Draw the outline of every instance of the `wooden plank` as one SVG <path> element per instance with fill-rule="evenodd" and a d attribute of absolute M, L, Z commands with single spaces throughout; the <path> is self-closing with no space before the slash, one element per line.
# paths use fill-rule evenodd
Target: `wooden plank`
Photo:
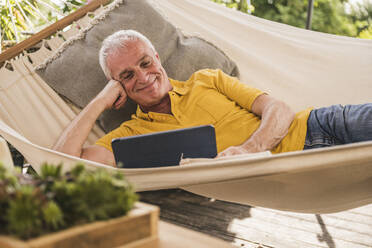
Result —
<path fill-rule="evenodd" d="M 322 218 L 326 221 L 328 225 L 336 227 L 341 227 L 345 228 L 345 225 L 350 224 L 348 225 L 353 225 L 353 230 L 359 230 L 357 229 L 365 230 L 368 228 L 372 228 L 372 218 L 366 218 L 362 215 L 355 213 L 348 211 L 344 211 L 339 213 L 325 214 L 321 214 Z M 301 214 L 281 211 L 277 214 L 279 214 L 293 218 L 297 218 L 300 220 L 305 220 L 309 221 L 316 222 L 312 214 Z M 265 211 L 276 211 L 269 209 L 265 209 Z M 372 211 L 372 205 L 369 205 L 371 209 Z"/>
<path fill-rule="evenodd" d="M 354 209 L 349 212 L 354 213 L 360 215 L 361 215 L 370 219 L 372 219 L 372 205 L 366 205 L 368 206 L 364 206 L 356 209 Z"/>
<path fill-rule="evenodd" d="M 264 212 L 264 216 L 270 215 L 270 213 L 276 213 L 277 216 L 280 216 L 293 219 L 297 219 L 299 221 L 304 221 L 317 224 L 318 225 L 327 225 L 327 227 L 336 228 L 352 231 L 353 233 L 360 234 L 370 235 L 371 232 L 368 230 L 372 230 L 372 218 L 369 222 L 362 219 L 351 219 L 352 216 L 349 211 L 345 211 L 340 213 L 332 214 L 315 215 L 311 214 L 303 214 L 287 212 L 271 210 L 272 209 L 256 208 L 254 209 L 258 211 L 260 209 Z"/>
<path fill-rule="evenodd" d="M 311 230 L 308 228 L 315 227 L 311 229 L 317 230 L 319 226 L 326 226 L 330 230 L 338 230 L 338 235 L 344 237 L 345 239 L 345 235 L 352 235 L 355 240 L 358 236 L 362 237 L 367 236 L 372 242 L 372 238 L 369 225 L 358 223 L 351 223 L 347 221 L 342 220 L 328 217 L 327 215 L 300 214 L 296 213 L 292 213 L 292 215 L 289 213 L 283 215 L 281 211 L 274 211 L 266 209 L 260 208 L 255 208 L 251 210 L 254 211 L 254 216 L 252 212 L 252 216 L 256 219 L 265 220 L 269 220 L 273 222 L 287 221 L 282 225 L 296 227 L 296 223 L 301 223 L 298 228 L 302 229 Z"/>
<path fill-rule="evenodd" d="M 361 216 L 368 218 L 372 205 L 366 206 L 362 208 L 338 213 L 321 215 L 294 213 L 262 208 L 255 208 L 238 204 L 216 201 L 179 190 L 164 190 L 141 193 L 142 200 L 162 207 L 161 218 L 176 224 L 218 237 L 238 245 L 250 247 L 256 247 L 261 244 L 266 247 L 372 247 L 372 234 L 371 230 L 372 221 L 368 219 L 364 221 Z"/>
<path fill-rule="evenodd" d="M 183 223 L 186 227 L 215 236 L 223 238 L 224 240 L 236 243 L 240 243 L 235 239 L 239 239 L 243 241 L 252 241 L 270 246 L 289 247 L 298 247 L 309 248 L 314 247 L 314 238 L 316 242 L 316 234 L 311 237 L 309 236 L 307 231 L 292 229 L 291 228 L 288 234 L 288 230 L 279 225 L 266 222 L 253 218 L 252 216 L 246 219 L 255 221 L 247 225 L 243 225 L 239 222 L 240 218 L 235 218 L 227 213 L 214 210 L 212 210 L 206 205 L 196 208 L 186 202 L 183 202 L 182 207 L 178 207 L 171 209 L 169 208 L 166 214 L 166 219 L 174 223 Z M 161 217 L 165 215 L 163 206 L 162 212 Z M 171 201 L 167 202 L 171 207 Z"/>
<path fill-rule="evenodd" d="M 156 236 L 152 236 L 150 237 L 136 241 L 126 245 L 115 247 L 116 248 L 153 248 L 157 247 L 158 239 L 158 237 Z"/>
<path fill-rule="evenodd" d="M 222 241 L 213 237 L 205 235 L 183 228 L 161 221 L 159 223 L 159 239 L 158 248 L 191 248 L 189 247 L 196 248 L 235 248 L 230 244 Z"/>
<path fill-rule="evenodd" d="M 268 211 L 265 209 L 253 208 L 251 212 L 253 217 L 240 222 L 238 221 L 234 224 L 252 227 L 253 226 L 258 230 L 262 229 L 266 231 L 271 229 L 274 234 L 280 233 L 282 237 L 286 235 L 294 235 L 298 240 L 309 242 L 315 245 L 323 243 L 334 244 L 338 247 L 369 247 L 372 242 L 371 228 L 367 225 L 359 224 L 360 225 L 353 224 L 343 221 L 339 224 L 337 218 L 334 223 L 328 224 L 335 219 L 327 218 L 327 215 L 322 215 L 300 214 L 293 213 L 293 216 L 288 215 L 286 216 L 281 214 L 281 211 Z M 304 231 L 305 235 L 301 236 Z"/>
<path fill-rule="evenodd" d="M 25 248 L 25 244 L 24 242 L 17 239 L 12 238 L 7 236 L 0 236 L 0 247 L 3 248 Z"/>
<path fill-rule="evenodd" d="M 27 49 L 30 48 L 42 40 L 48 37 L 72 23 L 82 17 L 87 13 L 95 10 L 100 6 L 106 4 L 112 0 L 95 0 L 90 3 L 82 7 L 71 14 L 65 17 L 35 34 L 29 38 L 6 50 L 0 54 L 0 64 L 5 61 L 13 58 Z"/>
<path fill-rule="evenodd" d="M 160 210 L 156 206 L 152 206 L 138 202 L 132 210 L 125 216 L 103 221 L 99 221 L 87 224 L 77 226 L 57 232 L 48 234 L 35 238 L 26 241 L 14 240 L 8 237 L 0 237 L 0 241 L 1 247 L 16 248 L 46 248 L 69 247 L 116 247 L 120 246 L 133 248 L 143 244 L 152 243 L 157 236 L 157 226 L 158 221 L 157 217 Z M 150 230 L 154 227 L 156 230 Z M 144 240 L 141 242 L 136 242 L 140 240 Z"/>
<path fill-rule="evenodd" d="M 211 208 L 216 209 L 220 209 L 231 215 L 237 216 L 241 215 L 242 217 L 246 215 L 245 212 L 249 211 L 252 207 L 244 205 L 238 204 L 227 204 L 223 201 L 219 201 L 211 202 L 209 198 L 201 197 L 190 197 L 190 194 L 186 193 L 179 194 L 174 191 L 173 193 L 165 191 L 162 191 L 150 196 L 146 196 L 146 200 L 155 201 L 160 201 L 159 198 L 167 197 L 170 198 L 174 197 L 179 201 L 188 202 L 194 204 L 203 205 L 207 204 Z M 368 230 L 368 225 L 372 230 L 372 216 L 367 215 L 368 213 L 372 213 L 372 203 L 370 205 L 338 213 L 328 214 L 322 215 L 322 218 L 328 222 L 331 222 L 327 225 L 333 225 L 330 223 L 334 223 L 344 227 L 348 224 L 353 225 L 353 230 L 355 230 L 355 227 L 361 226 L 362 230 Z M 315 223 L 317 223 L 316 218 L 314 218 L 314 215 L 282 211 L 272 210 L 273 209 L 257 208 L 254 209 L 266 209 L 262 211 L 271 211 L 276 213 L 280 215 L 286 216 L 292 218 L 298 218 L 299 220 L 306 219 Z"/>
<path fill-rule="evenodd" d="M 372 218 L 368 219 L 363 215 L 358 215 L 358 213 L 353 213 L 361 209 L 367 209 L 364 211 L 372 211 L 372 205 L 367 206 L 353 210 L 332 214 L 321 215 L 322 220 L 327 223 L 327 226 L 341 228 L 348 230 L 348 226 L 352 226 L 351 231 L 358 233 L 365 234 L 370 234 L 369 229 L 372 229 Z M 198 197 L 189 197 L 184 194 L 178 194 L 177 197 L 177 201 L 181 201 L 188 202 L 195 204 L 207 204 L 210 202 L 210 208 L 217 209 L 224 211 L 228 214 L 236 216 L 244 216 L 241 214 L 248 210 L 252 207 L 236 204 L 232 205 L 226 204 L 221 201 L 217 201 L 214 203 L 212 203 L 206 198 Z M 309 214 L 305 214 L 281 211 L 274 210 L 270 209 L 260 208 L 255 208 L 256 211 L 261 210 L 264 217 L 273 213 L 279 218 L 281 216 L 285 218 L 286 217 L 300 221 L 306 221 L 314 223 L 317 225 L 320 225 L 318 220 L 315 215 Z"/>
<path fill-rule="evenodd" d="M 263 244 L 267 246 L 274 247 L 274 245 L 281 247 L 293 247 L 310 248 L 315 247 L 309 243 L 292 239 L 288 239 L 288 237 L 282 237 L 278 238 L 271 235 L 270 230 L 266 231 L 257 229 L 257 226 L 241 226 L 233 224 L 233 220 L 227 225 L 216 216 L 208 216 L 204 214 L 207 211 L 204 209 L 200 209 L 201 213 L 189 213 L 187 214 L 183 211 L 174 211 L 172 212 L 168 211 L 164 219 L 178 225 L 192 229 L 196 231 L 208 234 L 212 236 L 221 238 L 229 242 L 239 245 L 249 242 L 253 244 Z"/>
<path fill-rule="evenodd" d="M 313 223 L 306 221 L 299 221 L 288 217 L 284 218 L 276 215 L 270 215 L 262 211 L 262 216 L 257 216 L 257 212 L 256 209 L 252 209 L 252 217 L 242 220 L 234 220 L 230 226 L 230 230 L 240 235 L 244 236 L 247 228 L 253 228 L 256 232 L 270 234 L 270 245 L 274 246 L 278 244 L 277 242 L 282 242 L 286 239 L 286 246 L 290 246 L 293 241 L 300 242 L 304 242 L 310 245 L 310 247 L 322 247 L 331 244 L 337 247 L 361 247 L 368 248 L 372 242 L 372 234 L 360 234 L 341 228 L 332 228 L 322 222 L 321 216 L 317 215 L 321 223 Z"/>

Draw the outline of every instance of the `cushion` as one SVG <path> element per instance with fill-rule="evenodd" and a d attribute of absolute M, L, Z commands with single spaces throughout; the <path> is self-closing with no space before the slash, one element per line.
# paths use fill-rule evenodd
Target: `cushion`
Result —
<path fill-rule="evenodd" d="M 100 67 L 98 56 L 102 41 L 109 35 L 119 30 L 126 29 L 134 29 L 145 35 L 153 44 L 159 55 L 163 65 L 169 77 L 178 80 L 187 80 L 193 72 L 203 68 L 220 69 L 231 76 L 239 76 L 238 67 L 223 52 L 209 42 L 197 37 L 188 37 L 165 19 L 153 5 L 150 1 L 142 0 L 126 0 L 112 3 L 113 9 L 96 17 L 92 22 L 91 26 L 81 31 L 77 36 L 70 39 L 56 54 L 37 69 L 37 73 L 57 92 L 77 106 L 83 108 L 97 95 L 107 82 L 103 72 Z M 130 119 L 131 114 L 135 113 L 136 104 L 129 100 L 123 109 L 106 111 L 99 117 L 99 122 L 103 129 L 107 132 L 117 127 L 124 121 Z"/>

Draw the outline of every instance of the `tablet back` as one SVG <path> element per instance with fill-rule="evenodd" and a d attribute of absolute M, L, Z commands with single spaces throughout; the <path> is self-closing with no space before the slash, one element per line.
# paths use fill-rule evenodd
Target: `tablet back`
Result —
<path fill-rule="evenodd" d="M 174 166 L 178 165 L 181 158 L 214 158 L 217 154 L 215 132 L 214 127 L 209 125 L 195 127 L 141 135 L 112 139 L 112 146 L 117 166 L 125 168 L 143 168 L 169 166 Z"/>

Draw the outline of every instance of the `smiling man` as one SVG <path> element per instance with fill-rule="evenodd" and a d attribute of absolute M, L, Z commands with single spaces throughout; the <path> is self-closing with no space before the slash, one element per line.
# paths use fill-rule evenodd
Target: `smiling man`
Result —
<path fill-rule="evenodd" d="M 53 149 L 72 155 L 107 164 L 115 165 L 110 141 L 116 138 L 209 124 L 215 125 L 217 148 L 220 156 L 257 152 L 270 150 L 274 153 L 285 152 L 368 140 L 372 140 L 372 104 L 342 106 L 338 105 L 315 110 L 307 109 L 296 114 L 283 102 L 275 99 L 261 91 L 242 83 L 236 78 L 231 77 L 218 70 L 205 69 L 194 73 L 185 83 L 168 78 L 157 53 L 150 41 L 138 32 L 131 30 L 121 30 L 104 39 L 100 52 L 100 64 L 109 82 L 105 87 L 81 112 L 64 131 Z M 118 109 L 124 106 L 128 97 L 138 104 L 137 112 L 130 120 L 123 123 L 119 127 L 98 140 L 93 146 L 84 147 L 83 145 L 96 120 L 104 110 L 112 108 Z"/>

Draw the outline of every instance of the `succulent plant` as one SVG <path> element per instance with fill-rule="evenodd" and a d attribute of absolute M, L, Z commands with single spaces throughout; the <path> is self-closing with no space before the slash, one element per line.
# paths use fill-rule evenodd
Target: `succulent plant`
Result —
<path fill-rule="evenodd" d="M 40 196 L 40 192 L 37 192 L 37 190 L 31 186 L 27 185 L 21 185 L 14 193 L 10 200 L 8 208 L 6 212 L 5 211 L 8 223 L 8 228 L 7 228 L 10 233 L 16 233 L 19 237 L 23 238 L 27 238 L 41 233 L 42 223 L 42 217 L 40 211 L 41 201 Z"/>
<path fill-rule="evenodd" d="M 85 169 L 84 165 L 78 164 L 69 172 L 62 174 L 63 168 L 61 164 L 56 166 L 48 164 L 42 165 L 40 174 L 30 175 L 23 175 L 19 172 L 14 174 L 7 170 L 0 164 L 0 212 L 6 215 L 0 215 L 0 233 L 13 235 L 21 238 L 26 239 L 79 224 L 86 223 L 98 220 L 103 220 L 124 215 L 133 207 L 138 198 L 133 189 L 132 185 L 127 182 L 121 173 L 117 173 L 112 174 L 104 170 L 89 171 Z"/>

